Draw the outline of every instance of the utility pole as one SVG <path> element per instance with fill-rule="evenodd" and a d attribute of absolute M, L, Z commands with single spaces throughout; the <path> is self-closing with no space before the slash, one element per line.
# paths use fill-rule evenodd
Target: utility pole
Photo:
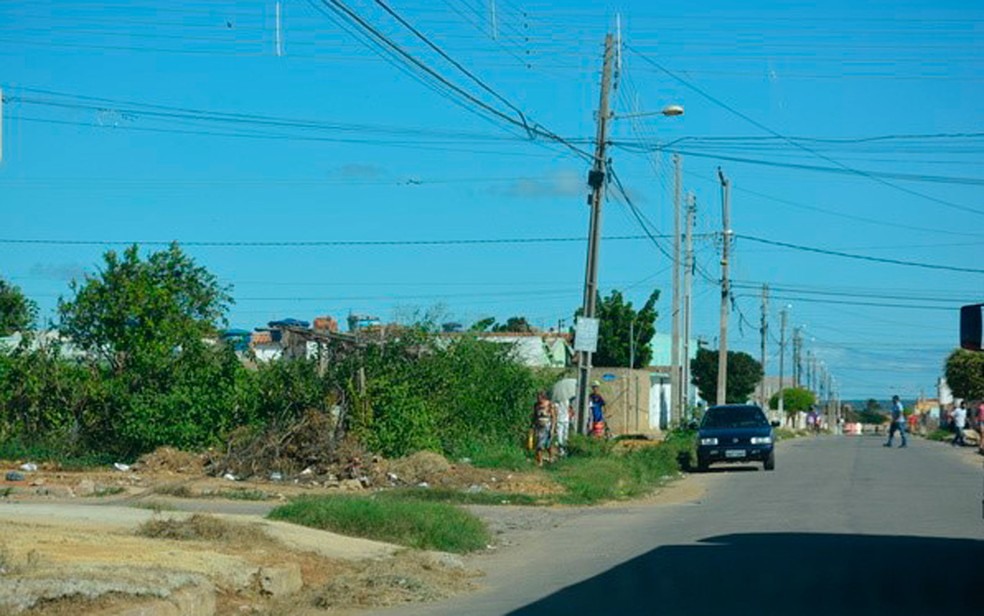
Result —
<path fill-rule="evenodd" d="M 799 386 L 802 378 L 801 371 L 801 347 L 802 343 L 801 332 L 802 327 L 794 327 L 792 343 L 793 347 L 793 363 L 792 370 L 793 374 L 792 385 L 794 388 Z"/>
<path fill-rule="evenodd" d="M 779 362 L 779 382 L 778 409 L 780 416 L 780 421 L 784 421 L 784 396 L 783 392 L 784 384 L 783 380 L 784 374 L 784 359 L 785 337 L 787 318 L 787 307 L 784 307 L 781 312 L 780 329 Z"/>
<path fill-rule="evenodd" d="M 598 292 L 598 256 L 601 231 L 601 217 L 606 178 L 606 150 L 609 114 L 609 96 L 611 87 L 614 50 L 613 38 L 611 34 L 606 34 L 599 106 L 597 120 L 596 149 L 592 168 L 588 175 L 588 183 L 591 189 L 589 204 L 591 208 L 582 313 L 585 318 L 594 319 L 596 314 L 596 299 Z M 583 434 L 587 432 L 588 409 L 588 395 L 591 372 L 592 351 L 581 351 L 579 365 L 578 394 L 578 430 Z"/>
<path fill-rule="evenodd" d="M 807 356 L 805 364 L 806 366 L 806 375 L 804 385 L 807 389 L 812 391 L 813 360 L 812 350 L 807 349 Z"/>
<path fill-rule="evenodd" d="M 723 233 L 721 265 L 722 269 L 721 290 L 720 325 L 717 394 L 717 405 L 726 404 L 727 364 L 727 333 L 729 301 L 730 297 L 728 270 L 729 249 L 731 232 L 730 225 L 730 183 L 719 166 L 718 173 L 722 189 L 722 211 Z"/>
<path fill-rule="evenodd" d="M 765 381 L 767 360 L 768 316 L 768 298 L 769 288 L 767 284 L 763 284 L 762 290 L 761 309 L 760 332 L 760 358 L 763 374 L 763 382 L 761 386 L 761 393 L 760 402 L 763 409 L 768 409 L 768 398 Z"/>
<path fill-rule="evenodd" d="M 681 228 L 681 215 L 682 163 L 679 154 L 674 154 L 672 158 L 674 166 L 674 199 L 673 203 L 674 215 L 673 264 L 672 282 L 671 329 L 671 373 L 670 378 L 671 400 L 671 421 L 680 420 L 682 416 L 680 401 L 680 390 L 682 386 L 680 352 L 680 260 L 681 244 L 680 240 Z"/>
<path fill-rule="evenodd" d="M 688 197 L 688 203 L 686 219 L 686 244 L 685 249 L 683 319 L 683 350 L 682 354 L 683 376 L 680 391 L 683 409 L 688 412 L 690 407 L 689 392 L 689 385 L 691 378 L 691 373 L 689 360 L 690 354 L 690 344 L 692 321 L 692 287 L 694 264 L 693 237 L 694 220 L 696 212 L 696 197 L 691 193 Z"/>

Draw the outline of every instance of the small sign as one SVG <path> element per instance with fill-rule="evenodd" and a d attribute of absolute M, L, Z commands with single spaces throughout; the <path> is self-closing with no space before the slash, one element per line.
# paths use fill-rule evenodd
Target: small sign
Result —
<path fill-rule="evenodd" d="M 604 381 L 609 382 L 613 381 L 617 379 L 617 375 L 609 373 L 605 373 L 602 377 L 603 382 Z"/>
<path fill-rule="evenodd" d="M 577 317 L 575 328 L 575 342 L 574 347 L 575 351 L 595 353 L 597 349 L 597 344 L 599 324 L 599 319 L 595 318 Z"/>

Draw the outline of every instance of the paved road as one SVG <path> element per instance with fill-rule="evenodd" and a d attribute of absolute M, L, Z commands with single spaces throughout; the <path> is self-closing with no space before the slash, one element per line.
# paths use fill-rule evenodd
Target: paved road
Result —
<path fill-rule="evenodd" d="M 438 603 L 379 614 L 514 614 L 536 616 L 555 614 L 689 614 L 903 615 L 984 614 L 984 520 L 981 515 L 984 480 L 980 459 L 940 444 L 911 438 L 908 449 L 884 448 L 878 438 L 828 436 L 780 443 L 776 472 L 766 473 L 757 467 L 723 469 L 686 480 L 702 483 L 707 490 L 698 501 L 679 505 L 600 508 L 564 518 L 557 528 L 524 534 L 516 545 L 477 559 L 476 564 L 487 571 L 484 590 Z"/>

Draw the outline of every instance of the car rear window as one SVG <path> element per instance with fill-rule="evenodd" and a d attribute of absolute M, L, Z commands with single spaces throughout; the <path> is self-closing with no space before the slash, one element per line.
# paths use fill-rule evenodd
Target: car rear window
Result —
<path fill-rule="evenodd" d="M 702 425 L 705 428 L 733 428 L 756 427 L 768 425 L 766 418 L 760 409 L 754 407 L 744 408 L 713 409 L 709 410 L 705 416 Z"/>

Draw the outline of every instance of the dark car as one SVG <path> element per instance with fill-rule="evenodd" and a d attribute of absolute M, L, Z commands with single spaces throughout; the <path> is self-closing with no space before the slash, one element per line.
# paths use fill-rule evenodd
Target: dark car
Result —
<path fill-rule="evenodd" d="M 697 442 L 697 462 L 699 470 L 704 471 L 713 463 L 722 462 L 739 462 L 758 461 L 763 463 L 764 470 L 770 471 L 775 469 L 774 435 L 773 428 L 778 422 L 770 423 L 760 407 L 753 405 L 722 405 L 712 407 L 707 410 L 699 426 Z"/>

